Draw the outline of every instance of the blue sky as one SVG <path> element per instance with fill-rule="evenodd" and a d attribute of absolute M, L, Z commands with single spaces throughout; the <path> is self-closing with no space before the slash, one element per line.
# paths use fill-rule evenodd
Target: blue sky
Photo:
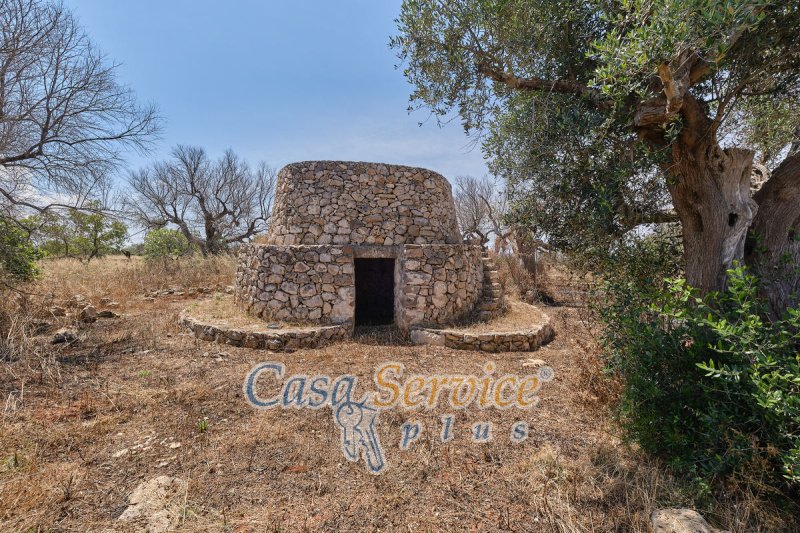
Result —
<path fill-rule="evenodd" d="M 457 119 L 441 129 L 426 111 L 406 112 L 411 88 L 395 65 L 399 62 L 388 44 L 400 6 L 400 0 L 294 0 L 282 1 L 233 0 L 226 2 L 203 0 L 66 0 L 100 49 L 119 64 L 119 80 L 133 88 L 141 100 L 156 103 L 165 122 L 162 138 L 148 158 L 164 158 L 177 143 L 203 146 L 213 157 L 230 147 L 253 163 L 261 159 L 278 168 L 292 161 L 319 159 L 376 161 L 426 167 L 452 178 L 465 174 L 480 176 L 487 172 L 480 150 L 465 136 Z M 144 164 L 147 160 L 133 155 L 129 160 L 132 168 Z"/>

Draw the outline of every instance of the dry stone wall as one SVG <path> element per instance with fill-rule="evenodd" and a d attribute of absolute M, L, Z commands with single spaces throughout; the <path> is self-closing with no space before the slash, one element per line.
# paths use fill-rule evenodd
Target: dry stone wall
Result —
<path fill-rule="evenodd" d="M 257 349 L 267 349 L 273 351 L 292 351 L 302 348 L 318 348 L 335 341 L 344 340 L 352 335 L 351 326 L 346 324 L 332 325 L 322 325 L 300 329 L 268 331 L 252 331 L 216 324 L 210 324 L 193 317 L 184 311 L 179 318 L 179 324 L 185 328 L 196 338 L 200 340 L 235 346 Z"/>
<path fill-rule="evenodd" d="M 444 346 L 455 349 L 491 352 L 533 351 L 552 340 L 555 334 L 554 330 L 550 324 L 549 317 L 545 316 L 545 322 L 528 330 L 524 330 L 508 332 L 495 332 L 471 333 L 460 330 L 421 328 L 412 328 L 410 335 L 411 341 L 417 344 L 426 344 Z"/>
<path fill-rule="evenodd" d="M 310 246 L 245 245 L 240 248 L 236 279 L 235 301 L 239 308 L 252 315 L 268 321 L 282 321 L 296 323 L 306 322 L 339 324 L 351 321 L 354 315 L 355 295 L 353 254 L 351 247 L 318 245 Z"/>
<path fill-rule="evenodd" d="M 480 246 L 470 245 L 405 245 L 401 259 L 399 272 L 401 293 L 396 303 L 396 320 L 401 327 L 406 328 L 418 324 L 444 324 L 462 315 L 472 312 L 482 293 L 483 283 L 483 266 Z"/>
<path fill-rule="evenodd" d="M 313 161 L 287 165 L 278 174 L 274 207 L 267 242 L 280 245 L 321 244 L 347 245 L 452 244 L 460 242 L 450 184 L 442 175 L 428 170 L 403 166 L 371 163 L 327 161 Z"/>

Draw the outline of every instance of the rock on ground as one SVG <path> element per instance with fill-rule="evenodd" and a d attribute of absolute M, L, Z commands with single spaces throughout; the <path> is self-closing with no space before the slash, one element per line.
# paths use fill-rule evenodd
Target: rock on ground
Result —
<path fill-rule="evenodd" d="M 63 328 L 55 333 L 51 341 L 52 344 L 69 343 L 74 342 L 77 338 L 77 333 L 75 330 L 68 328 Z"/>
<path fill-rule="evenodd" d="M 91 305 L 88 305 L 82 309 L 79 314 L 79 320 L 86 322 L 94 322 L 97 317 L 97 311 L 95 307 Z"/>
<path fill-rule="evenodd" d="M 167 476 L 160 476 L 142 483 L 136 487 L 129 497 L 129 505 L 119 517 L 119 521 L 135 523 L 138 531 L 140 527 L 151 533 L 157 533 L 173 530 L 179 522 L 181 515 L 181 510 L 188 484 L 184 479 Z"/>
<path fill-rule="evenodd" d="M 416 344 L 424 344 L 440 346 L 445 346 L 445 339 L 443 335 L 438 334 L 422 330 L 416 329 L 411 331 L 410 336 L 411 341 Z"/>
<path fill-rule="evenodd" d="M 712 527 L 698 512 L 690 509 L 661 509 L 653 512 L 651 517 L 654 533 L 728 533 Z"/>

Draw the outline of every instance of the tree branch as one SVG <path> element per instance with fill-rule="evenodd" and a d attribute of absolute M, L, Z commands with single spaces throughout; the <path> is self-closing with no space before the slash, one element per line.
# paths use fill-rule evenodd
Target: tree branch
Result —
<path fill-rule="evenodd" d="M 578 95 L 585 98 L 599 109 L 611 109 L 614 103 L 598 90 L 576 82 L 561 80 L 546 80 L 538 78 L 521 78 L 509 73 L 489 67 L 484 64 L 476 64 L 478 72 L 496 82 L 504 84 L 512 89 L 527 91 L 536 91 Z"/>

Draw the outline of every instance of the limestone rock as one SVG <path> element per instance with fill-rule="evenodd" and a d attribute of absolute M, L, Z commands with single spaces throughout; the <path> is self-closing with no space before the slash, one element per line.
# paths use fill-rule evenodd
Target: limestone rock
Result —
<path fill-rule="evenodd" d="M 426 345 L 445 346 L 445 339 L 444 335 L 438 334 L 424 330 L 416 329 L 411 331 L 410 336 L 410 340 L 415 344 Z"/>
<path fill-rule="evenodd" d="M 178 524 L 182 515 L 181 511 L 188 485 L 186 481 L 179 478 L 167 476 L 160 476 L 139 484 L 129 496 L 129 505 L 118 518 L 119 521 L 132 523 L 138 529 L 142 529 L 151 533 L 157 533 L 169 531 L 175 528 Z"/>
<path fill-rule="evenodd" d="M 673 509 L 662 509 L 652 512 L 651 519 L 654 533 L 728 533 L 712 527 L 699 513 L 691 509 L 679 508 Z"/>
<path fill-rule="evenodd" d="M 82 309 L 79 314 L 79 320 L 86 322 L 94 322 L 97 318 L 97 311 L 95 307 L 91 305 L 88 305 Z"/>

